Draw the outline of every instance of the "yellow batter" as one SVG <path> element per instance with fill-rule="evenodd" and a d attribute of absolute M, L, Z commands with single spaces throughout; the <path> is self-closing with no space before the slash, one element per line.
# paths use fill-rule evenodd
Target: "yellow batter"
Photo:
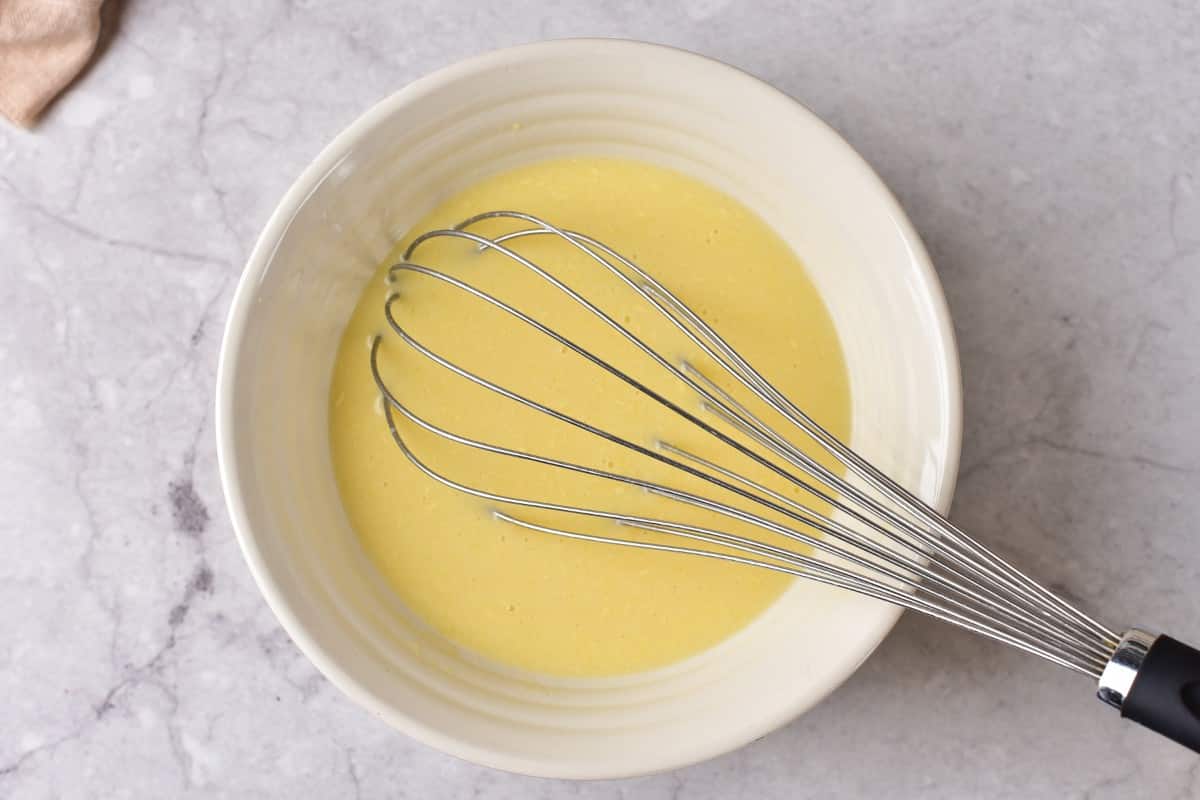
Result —
<path fill-rule="evenodd" d="M 400 293 L 393 312 L 420 343 L 482 376 L 642 444 L 663 440 L 692 449 L 800 498 L 798 491 L 729 451 L 672 414 L 568 351 L 471 297 L 427 278 L 404 273 L 389 289 L 386 268 L 401 259 L 405 239 L 370 282 L 344 334 L 332 381 L 330 434 L 335 469 L 345 509 L 367 553 L 404 603 L 449 640 L 491 660 L 541 673 L 587 677 L 628 673 L 669 664 L 714 645 L 750 622 L 786 588 L 789 579 L 779 574 L 706 560 L 578 542 L 520 529 L 491 518 L 494 505 L 447 488 L 420 474 L 393 443 L 379 411 L 366 346 L 373 334 L 385 334 L 381 357 L 389 388 L 410 408 L 441 427 L 481 440 L 637 476 L 731 500 L 730 496 L 646 458 L 504 400 L 429 362 L 387 329 L 382 310 L 389 290 Z M 700 313 L 783 391 L 839 437 L 849 434 L 849 389 L 839 344 L 828 314 L 794 254 L 761 220 L 731 198 L 687 176 L 639 162 L 582 157 L 534 164 L 488 178 L 442 203 L 413 229 L 448 227 L 475 213 L 495 209 L 519 209 L 593 236 L 635 260 Z M 720 527 L 733 533 L 761 534 L 641 490 L 482 453 L 437 439 L 398 417 L 405 439 L 428 465 L 463 483 L 498 492 Z M 418 249 L 412 260 L 468 281 L 566 334 L 696 412 L 696 399 L 652 362 L 549 285 L 499 254 L 479 252 L 460 242 L 436 242 Z M 674 360 L 686 355 L 707 366 L 686 341 L 624 287 L 571 247 L 540 237 L 514 245 Z M 611 523 L 510 508 L 504 510 L 531 521 L 609 535 L 632 535 Z M 480 229 L 493 232 L 514 227 L 510 223 Z"/>

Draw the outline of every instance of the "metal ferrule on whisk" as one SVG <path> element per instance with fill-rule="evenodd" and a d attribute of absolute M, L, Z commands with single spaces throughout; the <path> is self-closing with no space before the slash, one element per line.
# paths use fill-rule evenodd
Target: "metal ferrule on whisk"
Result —
<path fill-rule="evenodd" d="M 1134 628 L 1126 632 L 1115 649 L 1099 678 L 1097 696 L 1103 701 L 1119 710 L 1129 695 L 1135 679 L 1158 635 Z"/>

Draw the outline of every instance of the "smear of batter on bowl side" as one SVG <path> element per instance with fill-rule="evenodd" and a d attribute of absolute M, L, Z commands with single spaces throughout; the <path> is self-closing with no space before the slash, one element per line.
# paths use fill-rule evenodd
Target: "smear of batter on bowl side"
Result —
<path fill-rule="evenodd" d="M 388 331 L 382 310 L 389 290 L 400 292 L 394 312 L 425 346 L 490 379 L 646 445 L 659 438 L 694 449 L 799 498 L 800 491 L 721 447 L 701 432 L 576 356 L 459 291 L 419 276 L 404 273 L 390 289 L 385 280 L 388 266 L 401 260 L 406 238 L 372 278 L 347 326 L 335 365 L 330 400 L 332 455 L 344 508 L 367 554 L 403 603 L 451 642 L 497 662 L 540 673 L 605 677 L 668 665 L 711 647 L 745 626 L 771 604 L 790 583 L 785 575 L 702 559 L 568 541 L 493 520 L 489 503 L 458 493 L 420 474 L 396 447 L 379 412 L 365 343 L 383 333 L 382 361 L 391 391 L 431 422 L 466 436 L 649 479 L 710 495 L 722 491 L 489 393 L 425 359 Z M 796 255 L 761 219 L 731 197 L 680 173 L 634 161 L 592 157 L 541 162 L 489 177 L 441 203 L 412 230 L 448 227 L 482 210 L 511 209 L 539 215 L 559 226 L 588 233 L 639 263 L 706 318 L 765 375 L 835 435 L 849 437 L 850 403 L 847 374 L 832 321 Z M 630 487 L 485 454 L 440 440 L 400 420 L 405 438 L 426 463 L 454 479 L 489 490 L 702 524 L 761 538 L 762 533 Z M 552 287 L 498 254 L 481 252 L 463 242 L 438 242 L 418 249 L 413 260 L 471 282 L 597 351 L 693 411 L 697 400 L 643 355 Z M 569 245 L 534 237 L 514 245 L 673 359 L 696 351 L 643 302 Z M 610 535 L 631 535 L 610 523 L 521 511 L 526 519 Z"/>

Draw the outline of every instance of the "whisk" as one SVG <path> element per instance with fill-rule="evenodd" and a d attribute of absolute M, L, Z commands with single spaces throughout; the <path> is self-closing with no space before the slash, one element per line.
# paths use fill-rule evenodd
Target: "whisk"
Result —
<path fill-rule="evenodd" d="M 1200 652 L 1167 636 L 1132 627 L 1121 634 L 1043 586 L 967 534 L 855 452 L 804 412 L 759 372 L 710 325 L 642 267 L 596 239 L 522 212 L 496 211 L 475 215 L 451 229 L 430 230 L 416 237 L 389 273 L 389 283 L 425 278 L 464 293 L 543 336 L 691 424 L 725 448 L 799 489 L 814 502 L 803 502 L 727 466 L 671 443 L 641 444 L 477 374 L 421 343 L 396 315 L 397 292 L 390 293 L 383 310 L 389 329 L 407 346 L 466 381 L 586 433 L 667 466 L 713 490 L 698 493 L 654 481 L 475 439 L 442 428 L 413 411 L 387 384 L 379 365 L 382 335 L 371 341 L 370 364 L 391 436 L 410 462 L 433 481 L 497 505 L 494 519 L 519 528 L 596 544 L 646 549 L 769 570 L 851 591 L 929 615 L 1011 646 L 1098 681 L 1098 697 L 1128 717 L 1200 753 Z M 398 418 L 459 446 L 638 488 L 771 535 L 759 539 L 712 527 L 498 493 L 460 482 L 422 460 L 402 433 Z M 501 255 L 554 287 L 657 364 L 666 379 L 684 384 L 697 402 L 688 408 L 524 311 L 467 282 L 415 260 L 424 245 L 436 239 L 456 239 Z M 553 237 L 620 282 L 674 327 L 705 357 L 703 368 L 695 360 L 673 361 L 554 274 L 514 248 L 526 237 Z M 521 510 L 553 511 L 568 518 L 615 522 L 615 530 L 646 531 L 659 536 L 605 535 L 528 520 Z M 717 372 L 773 411 L 786 427 L 771 424 L 719 384 Z M 517 227 L 500 235 L 481 235 L 479 224 L 502 219 Z M 825 467 L 812 453 L 825 452 L 842 470 Z M 742 506 L 717 498 L 740 497 Z"/>

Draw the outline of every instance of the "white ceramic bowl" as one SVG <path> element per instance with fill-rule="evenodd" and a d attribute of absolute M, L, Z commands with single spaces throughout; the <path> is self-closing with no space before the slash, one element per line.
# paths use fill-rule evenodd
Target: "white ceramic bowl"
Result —
<path fill-rule="evenodd" d="M 284 628 L 321 671 L 355 701 L 407 734 L 474 762 L 523 773 L 574 778 L 620 777 L 677 767 L 729 751 L 778 727 L 825 697 L 869 655 L 898 618 L 893 607 L 801 581 L 747 629 L 710 651 L 666 669 L 616 680 L 540 680 L 489 666 L 456 651 L 409 618 L 366 561 L 346 520 L 334 483 L 327 434 L 327 400 L 332 364 L 341 331 L 366 280 L 397 239 L 439 200 L 486 174 L 546 157 L 585 153 L 627 156 L 683 170 L 724 190 L 758 212 L 800 255 L 829 306 L 845 352 L 853 389 L 853 447 L 943 511 L 950 503 L 960 447 L 960 389 L 955 345 L 942 293 L 920 240 L 882 182 L 837 134 L 795 101 L 745 73 L 688 52 L 623 40 L 569 40 L 529 45 L 482 55 L 419 80 L 375 106 L 333 141 L 290 189 L 269 221 L 245 268 L 228 320 L 218 377 L 216 417 L 222 484 L 249 568 Z"/>

